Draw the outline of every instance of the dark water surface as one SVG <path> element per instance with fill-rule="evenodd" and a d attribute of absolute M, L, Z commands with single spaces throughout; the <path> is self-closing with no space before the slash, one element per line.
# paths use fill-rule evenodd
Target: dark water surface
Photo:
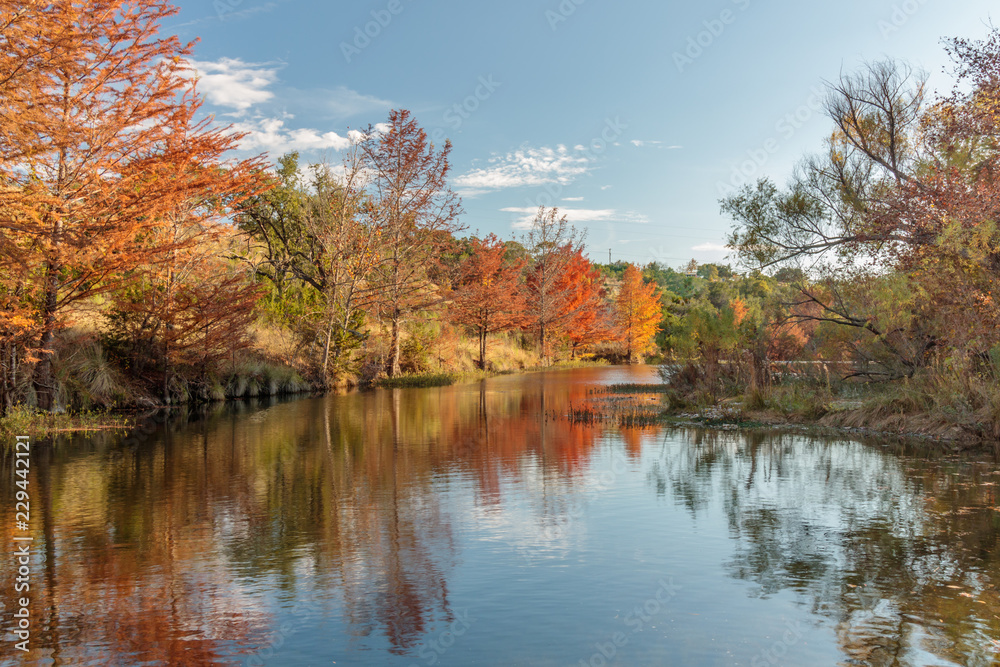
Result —
<path fill-rule="evenodd" d="M 444 388 L 368 392 L 260 406 L 229 406 L 129 441 L 105 436 L 33 444 L 31 478 L 31 654 L 13 649 L 15 493 L 12 455 L 3 455 L 0 521 L 6 535 L 0 569 L 5 635 L 0 654 L 4 664 L 111 665 L 834 665 L 1000 665 L 1000 500 L 1000 467 L 991 455 L 930 455 L 906 446 L 789 435 L 572 425 L 560 417 L 599 383 L 656 381 L 652 368 L 604 368 L 515 376 Z"/>

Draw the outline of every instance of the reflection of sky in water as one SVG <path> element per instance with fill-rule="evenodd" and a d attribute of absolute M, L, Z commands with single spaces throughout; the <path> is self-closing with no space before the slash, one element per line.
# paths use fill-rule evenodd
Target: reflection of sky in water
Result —
<path fill-rule="evenodd" d="M 38 621 L 36 664 L 104 664 L 145 661 L 149 664 L 533 664 L 801 664 L 993 664 L 999 619 L 997 463 L 956 457 L 936 462 L 898 448 L 794 436 L 573 426 L 560 416 L 585 400 L 594 383 L 656 380 L 650 369 L 615 368 L 526 375 L 440 389 L 373 392 L 276 404 L 264 409 L 231 408 L 160 431 L 133 452 L 107 438 L 64 443 L 34 462 L 37 510 L 33 609 Z M 13 577 L 9 552 L 0 565 L 5 582 Z M 0 655 L 14 664 L 10 645 Z"/>

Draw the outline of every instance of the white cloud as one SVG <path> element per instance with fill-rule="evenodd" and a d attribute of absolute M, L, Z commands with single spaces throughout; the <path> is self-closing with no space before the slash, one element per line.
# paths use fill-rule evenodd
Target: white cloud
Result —
<path fill-rule="evenodd" d="M 543 147 L 539 148 L 523 148 L 505 155 L 495 155 L 489 159 L 489 166 L 472 170 L 456 178 L 454 182 L 460 193 L 466 196 L 497 190 L 516 187 L 537 186 L 553 183 L 565 185 L 588 171 L 592 160 L 587 156 L 573 156 L 566 147 L 561 145 L 556 148 Z"/>
<path fill-rule="evenodd" d="M 239 118 L 233 125 L 235 130 L 248 134 L 239 142 L 242 149 L 254 152 L 266 151 L 278 155 L 291 151 L 341 150 L 364 138 L 364 134 L 357 130 L 348 130 L 345 137 L 333 131 L 290 127 L 289 122 L 295 116 L 281 111 L 278 103 L 320 112 L 321 116 L 347 117 L 371 110 L 388 108 L 392 103 L 362 94 L 342 86 L 329 90 L 298 91 L 294 89 L 281 89 L 279 99 L 271 89 L 278 83 L 278 76 L 281 66 L 273 63 L 247 63 L 239 59 L 223 58 L 215 62 L 190 60 L 188 75 L 197 79 L 199 92 L 204 95 L 209 104 L 234 110 L 229 115 Z M 383 122 L 375 126 L 377 132 L 385 132 L 388 128 Z M 247 112 L 253 107 L 262 105 L 263 109 L 255 109 L 252 114 Z"/>
<path fill-rule="evenodd" d="M 566 197 L 568 198 L 563 198 L 562 201 L 571 202 L 577 202 L 584 201 L 584 197 Z"/>
<path fill-rule="evenodd" d="M 720 244 L 710 242 L 691 247 L 692 251 L 705 252 L 727 252 L 730 250 L 727 246 Z"/>
<path fill-rule="evenodd" d="M 604 191 L 612 188 L 614 186 L 610 185 L 605 185 L 600 187 L 600 190 Z"/>
<path fill-rule="evenodd" d="M 241 141 L 241 148 L 250 151 L 265 151 L 277 155 L 293 151 L 305 151 L 331 149 L 340 150 L 351 146 L 353 136 L 344 137 L 334 132 L 321 132 L 315 129 L 303 128 L 290 129 L 285 126 L 285 119 L 273 118 L 259 118 L 234 124 L 235 130 L 249 133 Z"/>
<path fill-rule="evenodd" d="M 211 104 L 234 109 L 241 114 L 254 105 L 269 101 L 275 96 L 268 88 L 277 81 L 278 67 L 268 64 L 246 63 L 239 59 L 223 58 L 215 62 L 190 60 L 188 62 L 192 70 L 192 76 L 197 78 L 199 90 Z"/>
<path fill-rule="evenodd" d="M 558 208 L 560 216 L 565 215 L 569 223 L 615 222 L 648 223 L 649 219 L 644 215 L 631 211 L 620 211 L 613 209 L 586 209 Z M 504 212 L 519 214 L 512 224 L 513 229 L 529 229 L 537 213 L 537 208 L 510 207 L 501 209 Z"/>

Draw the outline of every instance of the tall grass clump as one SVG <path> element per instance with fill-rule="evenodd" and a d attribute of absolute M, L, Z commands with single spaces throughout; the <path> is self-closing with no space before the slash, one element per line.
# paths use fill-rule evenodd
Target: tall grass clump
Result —
<path fill-rule="evenodd" d="M 241 399 L 265 396 L 276 396 L 308 392 L 312 387 L 296 370 L 285 365 L 258 358 L 248 357 L 239 361 L 232 370 L 225 382 L 224 397 Z"/>
<path fill-rule="evenodd" d="M 125 379 L 121 372 L 109 362 L 100 343 L 89 335 L 77 335 L 65 338 L 56 349 L 53 360 L 53 368 L 57 386 L 57 397 L 60 405 L 73 410 L 85 410 L 135 404 L 137 394 Z"/>

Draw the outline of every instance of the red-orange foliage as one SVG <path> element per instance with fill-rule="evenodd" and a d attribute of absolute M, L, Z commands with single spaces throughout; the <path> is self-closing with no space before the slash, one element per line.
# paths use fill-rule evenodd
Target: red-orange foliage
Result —
<path fill-rule="evenodd" d="M 619 294 L 616 300 L 616 312 L 619 331 L 627 360 L 631 363 L 634 355 L 642 354 L 651 348 L 662 316 L 658 290 L 655 283 L 645 284 L 638 268 L 631 264 L 626 269 Z"/>
<path fill-rule="evenodd" d="M 16 261 L 24 266 L 40 295 L 35 307 L 40 329 L 40 356 L 33 379 L 40 408 L 53 408 L 54 386 L 51 369 L 51 346 L 69 305 L 115 286 L 122 276 L 141 266 L 167 260 L 177 246 L 152 241 L 170 214 L 182 209 L 191 221 L 211 221 L 226 213 L 226 205 L 257 187 L 257 161 L 223 163 L 223 156 L 241 137 L 196 119 L 201 104 L 185 62 L 193 45 L 157 35 L 160 23 L 177 11 L 163 0 L 60 0 L 53 3 L 0 3 L 0 27 L 17 15 L 38 29 L 5 31 L 5 51 L 35 53 L 30 71 L 9 72 L 10 59 L 0 61 L 0 85 L 5 75 L 18 85 L 0 86 L 0 109 L 30 108 L 30 112 L 5 117 L 1 136 L 5 157 L 0 163 L 0 185 L 19 196 L 20 215 L 0 215 L 0 232 L 6 257 L 13 246 L 26 250 Z"/>
<path fill-rule="evenodd" d="M 605 292 L 601 271 L 583 256 L 582 249 L 571 254 L 562 271 L 555 281 L 556 291 L 564 295 L 561 305 L 565 312 L 565 317 L 561 317 L 557 320 L 560 330 L 570 342 L 574 359 L 577 352 L 595 344 L 617 340 L 618 334 L 614 326 L 614 314 L 605 299 Z"/>
<path fill-rule="evenodd" d="M 179 222 L 165 242 L 175 244 L 194 234 L 199 243 L 178 249 L 170 260 L 134 273 L 128 287 L 114 292 L 109 334 L 117 343 L 118 353 L 126 357 L 134 375 L 149 377 L 143 364 L 149 360 L 157 359 L 163 364 L 152 375 L 162 376 L 162 393 L 164 402 L 171 402 L 171 380 L 176 367 L 183 366 L 196 371 L 204 378 L 208 372 L 220 370 L 220 362 L 233 358 L 235 352 L 249 346 L 248 335 L 261 289 L 246 272 L 220 256 L 231 240 L 222 230 L 209 234 L 202 230 L 188 230 Z"/>
<path fill-rule="evenodd" d="M 529 296 L 530 327 L 537 332 L 539 349 L 544 361 L 549 357 L 549 339 L 552 333 L 564 329 L 565 325 L 574 312 L 572 302 L 576 297 L 574 287 L 563 278 L 575 255 L 582 250 L 582 244 L 577 240 L 575 231 L 569 224 L 565 215 L 559 216 L 557 209 L 540 207 L 526 238 L 526 245 L 532 256 L 532 263 L 526 275 L 526 286 Z"/>
<path fill-rule="evenodd" d="M 745 318 L 748 311 L 745 303 L 742 299 L 737 297 L 729 304 L 733 311 L 733 321 L 735 326 L 739 326 Z"/>
<path fill-rule="evenodd" d="M 521 279 L 524 260 L 507 260 L 505 243 L 492 233 L 485 240 L 473 239 L 471 245 L 472 253 L 458 268 L 449 314 L 452 321 L 467 326 L 476 332 L 479 343 L 479 368 L 485 369 L 487 335 L 523 326 L 527 322 L 526 307 L 526 297 Z"/>

